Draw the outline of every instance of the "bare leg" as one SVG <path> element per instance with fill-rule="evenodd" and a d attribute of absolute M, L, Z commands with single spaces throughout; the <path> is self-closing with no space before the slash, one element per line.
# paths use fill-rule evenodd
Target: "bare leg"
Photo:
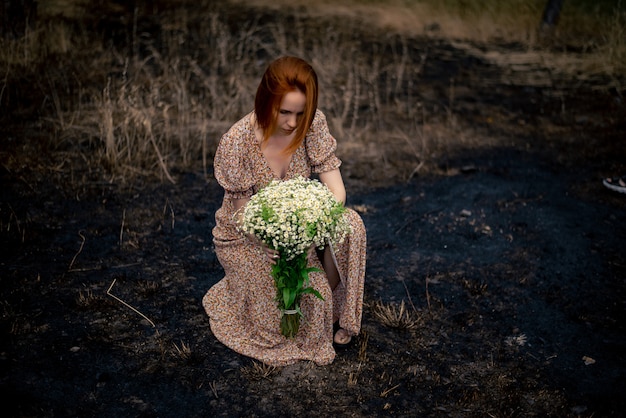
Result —
<path fill-rule="evenodd" d="M 323 250 L 317 250 L 317 254 L 321 262 L 328 279 L 331 290 L 335 290 L 340 281 L 340 276 L 332 256 L 330 246 L 326 246 Z M 335 343 L 345 345 L 351 341 L 351 337 L 345 329 L 339 328 L 334 336 Z"/>
<path fill-rule="evenodd" d="M 329 246 L 325 246 L 324 250 L 317 250 L 317 254 L 321 262 L 328 279 L 331 290 L 335 290 L 340 281 L 340 276 L 338 271 L 333 260 L 331 251 Z"/>

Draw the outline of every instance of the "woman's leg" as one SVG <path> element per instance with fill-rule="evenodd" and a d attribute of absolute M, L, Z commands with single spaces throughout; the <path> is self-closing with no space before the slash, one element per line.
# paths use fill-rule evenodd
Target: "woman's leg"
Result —
<path fill-rule="evenodd" d="M 327 277 L 331 289 L 333 292 L 340 282 L 340 275 L 333 257 L 330 245 L 327 245 L 322 251 L 318 250 L 317 253 Z M 351 340 L 351 336 L 346 330 L 339 328 L 334 336 L 335 343 L 343 345 L 349 343 Z"/>
<path fill-rule="evenodd" d="M 340 282 L 340 275 L 334 262 L 330 246 L 328 245 L 322 250 L 318 250 L 317 254 L 322 264 L 324 270 L 328 279 L 329 284 L 333 292 L 337 286 Z"/>

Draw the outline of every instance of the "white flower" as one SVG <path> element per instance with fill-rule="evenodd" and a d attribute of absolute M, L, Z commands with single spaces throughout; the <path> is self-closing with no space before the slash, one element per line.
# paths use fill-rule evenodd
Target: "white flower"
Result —
<path fill-rule="evenodd" d="M 350 226 L 344 216 L 345 209 L 328 188 L 317 180 L 306 179 L 302 177 L 298 177 L 285 181 L 273 181 L 252 197 L 244 209 L 242 230 L 254 235 L 278 251 L 287 259 L 291 259 L 304 252 L 313 245 L 319 247 L 324 246 L 327 240 L 334 243 L 341 242 L 350 231 Z"/>

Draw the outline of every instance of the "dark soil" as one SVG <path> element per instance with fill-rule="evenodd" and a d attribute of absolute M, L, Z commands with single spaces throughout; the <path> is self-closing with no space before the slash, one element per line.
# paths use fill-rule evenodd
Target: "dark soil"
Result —
<path fill-rule="evenodd" d="M 266 368 L 226 348 L 214 338 L 201 305 L 202 295 L 224 275 L 212 249 L 211 230 L 222 193 L 214 179 L 195 169 L 175 173 L 178 185 L 138 179 L 127 184 L 68 181 L 80 177 L 79 169 L 30 164 L 34 158 L 47 159 L 48 144 L 28 122 L 6 123 L 2 129 L 0 296 L 0 390 L 4 396 L 4 416 L 16 417 L 105 416 L 109 417 L 282 416 L 369 416 L 618 417 L 626 411 L 626 327 L 624 321 L 626 297 L 626 196 L 602 188 L 601 177 L 626 173 L 624 82 L 610 87 L 602 76 L 582 82 L 572 79 L 558 80 L 558 88 L 510 84 L 497 77 L 511 70 L 486 63 L 444 42 L 424 38 L 431 54 L 419 87 L 446 94 L 451 74 L 466 93 L 455 99 L 458 123 L 486 136 L 508 138 L 504 146 L 456 149 L 437 157 L 438 169 L 405 181 L 393 168 L 415 163 L 399 153 L 384 171 L 342 155 L 350 205 L 361 213 L 368 231 L 368 261 L 362 333 L 351 347 L 341 351 L 332 365 L 321 367 L 306 363 L 275 369 Z M 399 308 L 406 307 L 405 323 L 395 327 L 385 326 L 377 313 L 381 307 Z M 479 45 L 484 50 L 516 51 L 516 45 Z"/>

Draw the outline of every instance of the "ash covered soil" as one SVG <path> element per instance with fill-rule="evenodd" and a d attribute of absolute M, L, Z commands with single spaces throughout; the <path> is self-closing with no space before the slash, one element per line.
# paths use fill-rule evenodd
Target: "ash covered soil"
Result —
<path fill-rule="evenodd" d="M 626 173 L 624 84 L 609 88 L 602 77 L 587 80 L 561 79 L 551 87 L 508 83 L 501 76 L 512 69 L 488 63 L 446 41 L 423 39 L 431 54 L 419 83 L 424 89 L 445 95 L 452 75 L 464 93 L 454 99 L 457 124 L 485 136 L 507 136 L 506 145 L 458 148 L 436 157 L 437 169 L 407 178 L 406 171 L 416 160 L 382 141 L 388 159 L 362 162 L 356 155 L 341 154 L 349 205 L 361 213 L 368 231 L 368 260 L 362 334 L 327 367 L 306 363 L 275 369 L 267 368 L 224 347 L 213 336 L 201 304 L 202 295 L 224 275 L 212 249 L 211 230 L 223 194 L 213 177 L 200 170 L 176 171 L 177 185 L 144 179 L 125 184 L 66 181 L 69 175 L 80 177 L 81 167 L 44 170 L 30 161 L 45 157 L 48 147 L 20 124 L 4 124 L 1 198 L 0 381 L 6 415 L 14 417 L 108 416 L 129 417 L 269 416 L 523 416 L 590 417 L 621 416 L 626 409 L 626 344 L 624 316 L 626 297 L 626 196 L 602 188 L 601 177 Z M 515 45 L 479 44 L 480 49 L 517 52 Z M 403 313 L 394 326 L 385 323 L 384 314 Z M 8 158 L 24 162 L 9 167 Z"/>

